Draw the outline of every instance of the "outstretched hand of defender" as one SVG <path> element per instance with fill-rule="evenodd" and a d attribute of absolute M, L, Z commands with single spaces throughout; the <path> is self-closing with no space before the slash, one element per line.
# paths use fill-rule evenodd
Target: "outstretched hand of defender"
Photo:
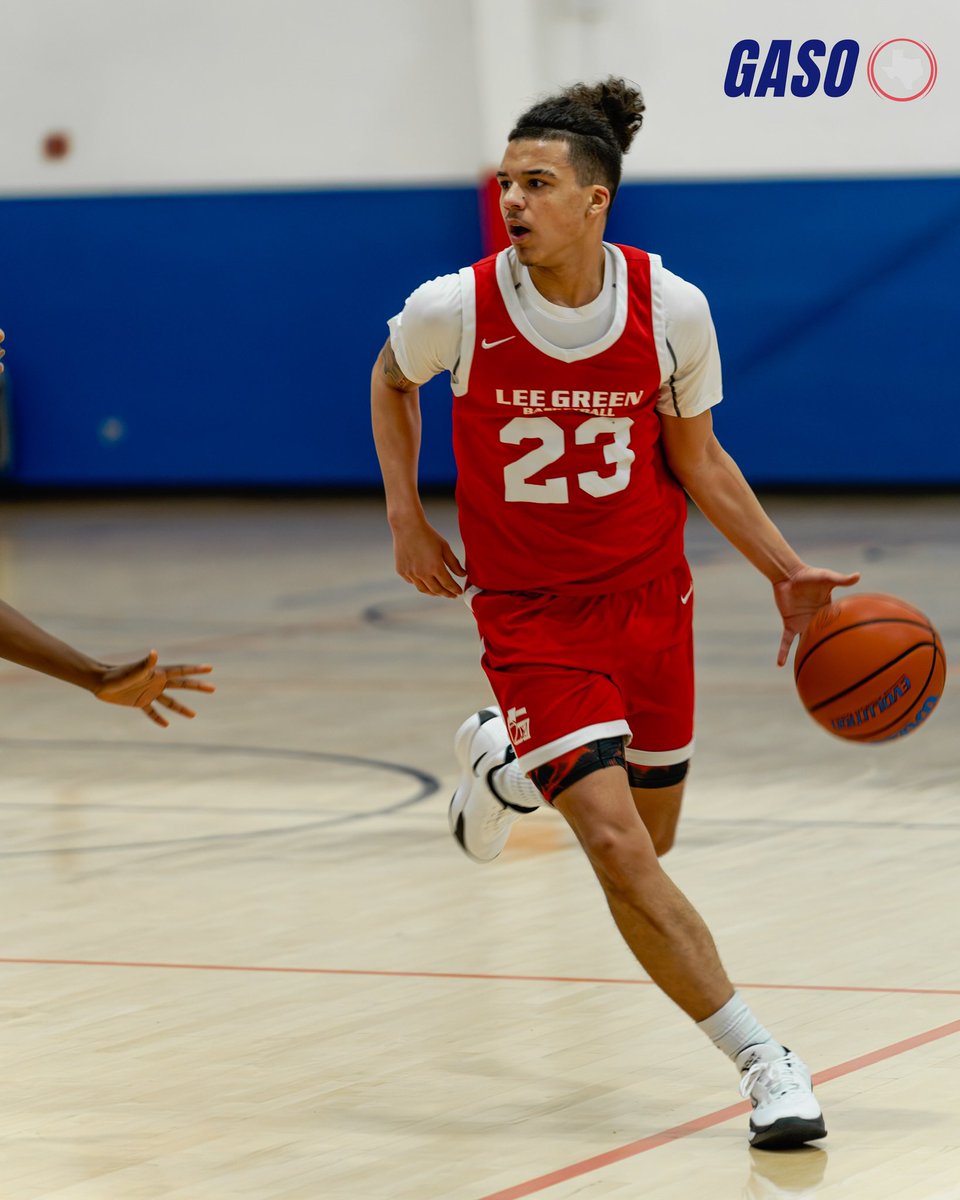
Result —
<path fill-rule="evenodd" d="M 775 602 L 782 617 L 784 626 L 777 659 L 777 666 L 784 666 L 794 639 L 800 635 L 820 609 L 831 602 L 833 588 L 852 586 L 860 580 L 860 573 L 844 574 L 824 568 L 803 566 L 790 577 L 773 585 Z"/>
<path fill-rule="evenodd" d="M 96 697 L 104 702 L 140 708 L 156 724 L 166 728 L 170 722 L 155 708 L 156 703 L 186 718 L 193 718 L 196 714 L 192 709 L 172 699 L 167 693 L 168 689 L 188 689 L 211 693 L 216 690 L 213 685 L 191 678 L 196 675 L 209 673 L 213 668 L 209 665 L 187 665 L 165 666 L 158 665 L 158 655 L 154 649 L 142 661 L 104 668 L 102 680 L 93 690 Z"/>
<path fill-rule="evenodd" d="M 407 526 L 394 527 L 394 542 L 396 570 L 399 575 L 423 594 L 451 598 L 462 596 L 462 588 L 452 576 L 465 577 L 466 571 L 447 541 L 425 521 L 417 521 Z"/>

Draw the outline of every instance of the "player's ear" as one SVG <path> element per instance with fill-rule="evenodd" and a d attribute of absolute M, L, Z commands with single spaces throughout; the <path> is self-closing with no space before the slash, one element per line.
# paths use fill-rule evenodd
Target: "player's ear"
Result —
<path fill-rule="evenodd" d="M 587 211 L 589 216 L 599 216 L 604 214 L 610 206 L 610 194 L 608 189 L 601 185 L 595 185 L 591 190 L 588 209 Z"/>

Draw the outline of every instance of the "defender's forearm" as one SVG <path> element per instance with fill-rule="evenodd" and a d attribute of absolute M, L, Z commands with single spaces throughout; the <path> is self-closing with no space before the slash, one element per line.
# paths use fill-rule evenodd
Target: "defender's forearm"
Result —
<path fill-rule="evenodd" d="M 102 680 L 104 665 L 96 661 L 45 631 L 9 605 L 0 600 L 0 657 L 91 691 Z"/>

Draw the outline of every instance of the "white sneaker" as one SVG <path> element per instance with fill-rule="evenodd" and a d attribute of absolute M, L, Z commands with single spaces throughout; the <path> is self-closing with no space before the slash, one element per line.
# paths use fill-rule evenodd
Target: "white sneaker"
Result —
<path fill-rule="evenodd" d="M 792 1148 L 826 1136 L 826 1129 L 820 1106 L 813 1094 L 810 1071 L 798 1056 L 774 1042 L 747 1047 L 737 1058 L 737 1065 L 741 1072 L 740 1091 L 753 1105 L 749 1138 L 751 1146 L 772 1150 Z"/>
<path fill-rule="evenodd" d="M 493 771 L 516 757 L 500 709 L 490 706 L 470 716 L 459 728 L 454 738 L 454 750 L 461 769 L 461 777 L 449 807 L 449 822 L 451 831 L 467 855 L 478 862 L 489 862 L 499 855 L 507 841 L 512 824 L 521 815 L 534 809 L 511 804 L 499 797 L 493 788 L 490 776 Z"/>

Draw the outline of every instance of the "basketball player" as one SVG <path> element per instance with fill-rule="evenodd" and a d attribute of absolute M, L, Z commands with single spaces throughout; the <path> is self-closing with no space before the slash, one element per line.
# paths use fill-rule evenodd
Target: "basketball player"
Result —
<path fill-rule="evenodd" d="M 373 423 L 399 574 L 426 595 L 466 598 L 478 623 L 485 671 L 499 704 L 468 717 L 454 739 L 462 776 L 451 805 L 451 829 L 468 855 L 481 862 L 497 857 L 517 816 L 546 802 L 561 811 L 591 862 L 621 934 L 649 976 L 735 1062 L 752 1105 L 750 1144 L 778 1150 L 821 1138 L 827 1132 L 806 1065 L 763 1026 L 735 992 L 704 922 L 657 862 L 673 843 L 693 741 L 692 579 L 683 553 L 684 490 L 725 537 L 768 578 L 784 625 L 777 662 L 784 665 L 791 643 L 837 587 L 859 578 L 805 565 L 775 527 L 712 431 L 711 407 L 721 399 L 720 364 L 708 303 L 697 288 L 666 271 L 656 255 L 603 242 L 604 225 L 620 180 L 622 159 L 641 123 L 644 104 L 638 90 L 613 77 L 595 86 L 575 85 L 529 109 L 512 129 L 498 175 L 509 250 L 417 288 L 394 319 L 372 376 Z M 419 385 L 445 369 L 452 379 L 458 510 L 467 567 L 427 521 L 418 494 Z"/>
<path fill-rule="evenodd" d="M 86 689 L 103 702 L 140 708 L 158 726 L 167 727 L 170 722 L 155 708 L 157 704 L 186 718 L 195 718 L 196 712 L 167 695 L 167 689 L 190 689 L 210 693 L 215 691 L 214 686 L 191 678 L 196 675 L 210 673 L 211 665 L 160 666 L 154 649 L 141 661 L 111 666 L 94 660 L 48 633 L 6 603 L 0 601 L 0 657 Z"/>

